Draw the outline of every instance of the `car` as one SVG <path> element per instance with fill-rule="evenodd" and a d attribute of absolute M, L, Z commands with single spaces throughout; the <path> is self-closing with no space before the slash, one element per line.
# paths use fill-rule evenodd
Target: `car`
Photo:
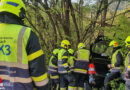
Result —
<path fill-rule="evenodd" d="M 108 70 L 107 64 L 110 64 L 111 60 L 110 62 L 110 59 L 108 51 L 109 53 L 110 49 L 108 46 L 108 45 L 110 41 L 110 40 L 103 36 L 98 36 L 94 43 L 90 45 L 90 51 L 92 58 L 91 57 L 91 62 L 94 64 L 96 73 L 94 76 L 95 80 L 95 85 L 93 85 L 93 87 L 98 88 L 98 89 L 103 87 L 104 83 L 104 79 L 107 74 L 108 72 L 109 74 L 109 68 Z"/>

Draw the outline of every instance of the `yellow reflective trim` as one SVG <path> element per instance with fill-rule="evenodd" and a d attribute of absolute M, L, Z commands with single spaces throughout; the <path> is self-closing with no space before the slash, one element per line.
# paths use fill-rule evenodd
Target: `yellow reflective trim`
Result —
<path fill-rule="evenodd" d="M 62 64 L 62 66 L 67 67 L 68 65 L 68 63 L 64 63 L 66 64 Z"/>
<path fill-rule="evenodd" d="M 74 72 L 79 73 L 81 73 L 86 74 L 87 72 L 87 70 L 79 69 L 74 69 Z"/>
<path fill-rule="evenodd" d="M 77 69 L 73 69 L 76 71 L 86 72 L 88 70 Z"/>
<path fill-rule="evenodd" d="M 60 88 L 60 90 L 66 90 L 66 88 Z"/>
<path fill-rule="evenodd" d="M 47 77 L 47 73 L 44 74 L 38 77 L 32 77 L 33 81 L 38 82 L 46 79 Z"/>
<path fill-rule="evenodd" d="M 77 90 L 78 87 L 68 86 L 68 89 L 71 90 Z"/>
<path fill-rule="evenodd" d="M 112 67 L 115 67 L 115 64 L 112 64 Z"/>
<path fill-rule="evenodd" d="M 50 78 L 53 79 L 58 79 L 60 77 L 58 75 L 54 76 L 50 75 Z"/>
<path fill-rule="evenodd" d="M 57 90 L 59 90 L 59 84 L 57 84 L 56 89 Z"/>
<path fill-rule="evenodd" d="M 31 55 L 28 56 L 28 60 L 31 61 L 35 59 L 44 54 L 42 50 L 40 50 L 36 52 L 31 54 Z"/>
<path fill-rule="evenodd" d="M 128 69 L 130 69 L 130 66 L 128 66 Z"/>
<path fill-rule="evenodd" d="M 68 56 L 63 56 L 62 59 L 68 58 Z"/>
<path fill-rule="evenodd" d="M 76 90 L 83 90 L 83 87 L 78 87 L 78 89 Z"/>

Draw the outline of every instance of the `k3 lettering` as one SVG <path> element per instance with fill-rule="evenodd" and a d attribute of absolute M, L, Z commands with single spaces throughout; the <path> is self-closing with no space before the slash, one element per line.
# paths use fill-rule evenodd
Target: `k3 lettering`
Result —
<path fill-rule="evenodd" d="M 6 45 L 2 44 L 1 46 L 0 44 L 0 54 L 1 56 L 1 51 L 3 55 L 7 55 L 7 56 L 11 54 L 10 47 L 10 45 Z"/>

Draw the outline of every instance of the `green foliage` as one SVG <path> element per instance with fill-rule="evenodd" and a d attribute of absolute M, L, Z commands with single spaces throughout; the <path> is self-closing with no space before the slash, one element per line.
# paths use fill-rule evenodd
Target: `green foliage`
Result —
<path fill-rule="evenodd" d="M 122 47 L 122 51 L 124 54 L 123 53 L 124 57 L 126 52 L 127 52 L 125 45 L 125 41 L 126 37 L 130 35 L 130 29 L 129 28 L 130 24 L 130 20 L 124 15 L 119 16 L 121 17 L 117 17 L 115 23 L 113 23 L 117 26 L 109 27 L 102 28 L 102 31 L 103 29 L 105 33 L 105 37 L 106 35 L 109 39 L 118 41 L 119 45 Z"/>
<path fill-rule="evenodd" d="M 121 17 L 116 18 L 116 24 L 115 22 L 116 26 L 112 27 L 108 28 L 110 27 L 105 28 L 106 32 L 106 34 L 110 39 L 119 41 L 122 47 L 124 44 L 124 42 L 127 36 L 130 35 L 130 29 L 129 28 L 130 24 L 130 20 L 124 15 L 119 16 Z"/>
<path fill-rule="evenodd" d="M 125 84 L 119 80 L 121 80 L 121 78 L 117 78 L 119 79 L 115 79 L 110 82 L 110 84 L 112 88 L 112 90 L 125 90 Z"/>

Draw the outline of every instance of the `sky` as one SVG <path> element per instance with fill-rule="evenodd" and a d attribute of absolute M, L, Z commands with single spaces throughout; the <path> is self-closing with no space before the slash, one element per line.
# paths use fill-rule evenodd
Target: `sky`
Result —
<path fill-rule="evenodd" d="M 85 3 L 94 4 L 96 1 L 97 0 L 84 0 Z M 72 0 L 72 2 L 78 2 L 80 0 Z"/>

